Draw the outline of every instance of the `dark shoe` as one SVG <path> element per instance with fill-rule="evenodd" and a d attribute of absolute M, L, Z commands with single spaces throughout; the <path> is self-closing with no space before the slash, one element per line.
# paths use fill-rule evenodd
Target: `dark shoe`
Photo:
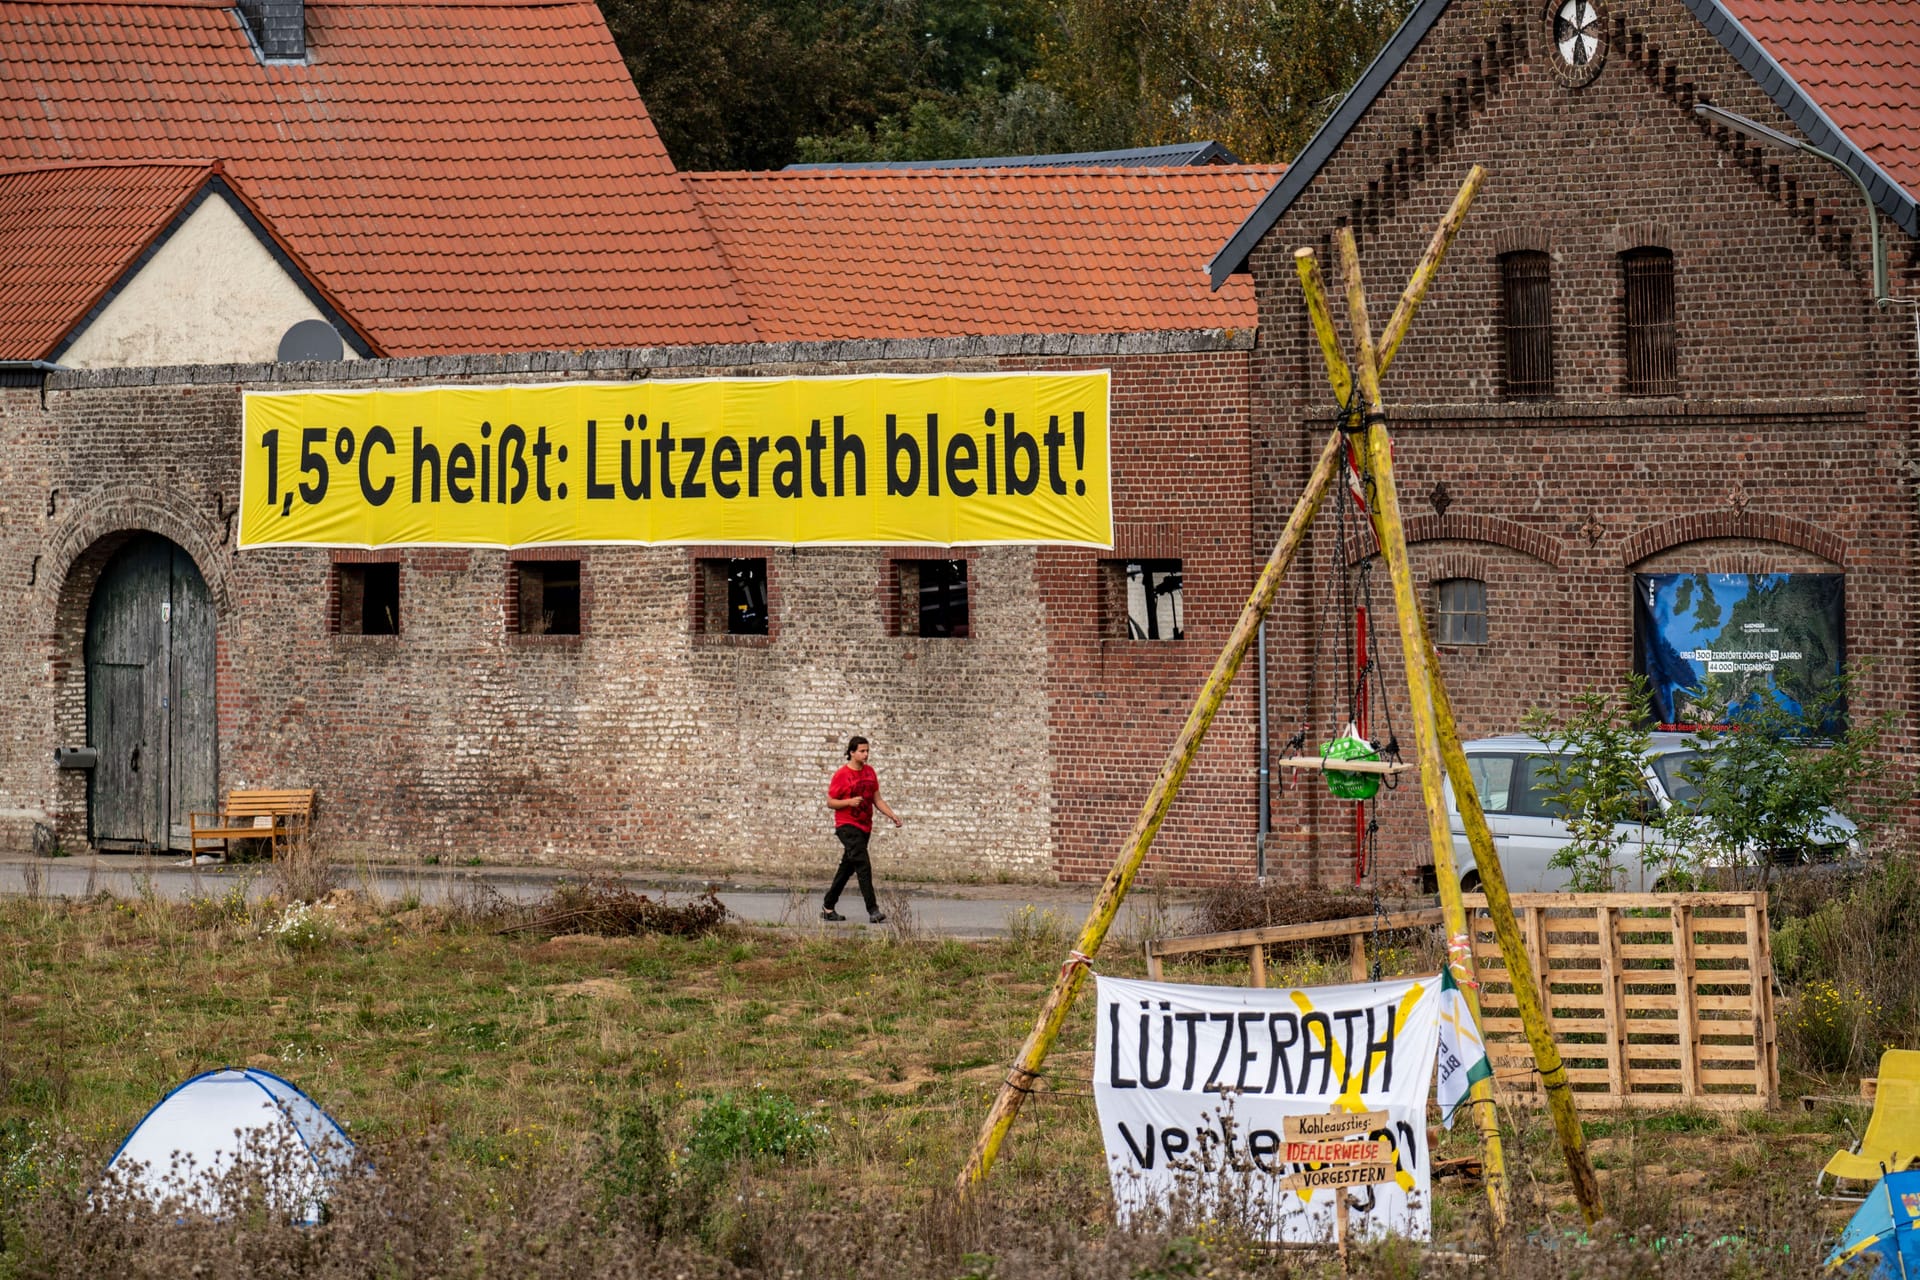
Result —
<path fill-rule="evenodd" d="M 888 918 L 884 912 L 875 911 L 870 913 L 869 920 L 870 924 L 880 924 L 885 923 Z"/>
<path fill-rule="evenodd" d="M 847 918 L 832 908 L 828 907 L 821 910 L 821 920 L 829 922 L 844 922 Z"/>

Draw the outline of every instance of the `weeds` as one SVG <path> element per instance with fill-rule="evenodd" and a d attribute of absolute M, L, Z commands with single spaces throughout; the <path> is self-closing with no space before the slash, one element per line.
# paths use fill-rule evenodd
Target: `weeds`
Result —
<path fill-rule="evenodd" d="M 1087 1001 L 1069 1016 L 1046 1090 L 1035 1092 L 982 1197 L 957 1205 L 948 1192 L 989 1102 L 1065 952 L 1065 923 L 1035 911 L 1012 940 L 921 944 L 808 930 L 620 937 L 496 935 L 466 909 L 421 908 L 405 925 L 339 901 L 307 912 L 331 925 L 331 944 L 296 950 L 260 933 L 292 907 L 280 904 L 240 931 L 206 904 L 0 901 L 0 1276 L 409 1277 L 867 1277 L 1128 1280 L 1150 1275 L 1335 1276 L 1324 1254 L 1269 1254 L 1230 1224 L 1168 1220 L 1115 1227 L 1100 1136 L 1083 1084 L 1093 1030 Z M 1575 1237 L 1558 1151 L 1542 1119 L 1521 1113 L 1508 1165 L 1529 1201 L 1510 1251 L 1456 1263 L 1460 1275 L 1539 1280 L 1677 1275 L 1758 1280 L 1808 1274 L 1834 1224 L 1790 1197 L 1838 1142 L 1837 1118 L 1793 1115 L 1787 1132 L 1717 1130 L 1688 1113 L 1643 1120 L 1604 1153 L 1613 1230 Z M 265 1213 L 208 1220 L 98 1214 L 85 1196 L 121 1137 L 168 1088 L 208 1065 L 252 1060 L 291 1079 L 352 1128 L 371 1172 L 339 1185 L 325 1221 L 308 1229 Z M 1480 1190 L 1449 1180 L 1435 1185 L 1436 1224 L 1450 1246 L 1479 1240 Z M 1354 1274 L 1386 1280 L 1441 1272 L 1434 1252 L 1382 1244 L 1355 1251 Z M 1105 955 L 1103 971 L 1137 976 L 1138 953 Z M 1472 1151 L 1469 1131 L 1440 1138 L 1452 1155 Z"/>
<path fill-rule="evenodd" d="M 1199 929 L 1208 932 L 1223 932 L 1277 925 L 1299 924 L 1369 915 L 1373 908 L 1369 896 L 1351 891 L 1315 889 L 1269 881 L 1233 883 L 1214 889 L 1202 899 L 1198 909 Z"/>
<path fill-rule="evenodd" d="M 1006 935 L 1009 942 L 1014 948 L 1027 953 L 1049 954 L 1064 951 L 1068 942 L 1070 925 L 1064 916 L 1049 908 L 1040 908 L 1029 904 L 1009 913 L 1007 918 Z"/>
<path fill-rule="evenodd" d="M 263 935 L 295 954 L 322 948 L 334 940 L 335 932 L 331 919 L 324 913 L 331 910 L 331 903 L 316 905 L 296 899 L 287 905 L 267 925 Z"/>
<path fill-rule="evenodd" d="M 1838 1072 L 1870 1072 L 1884 1046 L 1920 1044 L 1920 951 L 1911 944 L 1920 933 L 1920 863 L 1909 850 L 1900 850 L 1880 859 L 1840 889 L 1831 877 L 1820 882 L 1825 891 L 1793 889 L 1774 895 L 1780 910 L 1773 937 L 1775 971 L 1791 996 L 1781 1010 L 1783 1066 L 1815 1076 Z"/>
<path fill-rule="evenodd" d="M 316 902 L 323 900 L 337 888 L 335 866 L 324 842 L 315 837 L 310 824 L 296 821 L 288 830 L 282 855 L 271 866 L 275 896 L 289 901 Z"/>
<path fill-rule="evenodd" d="M 686 1150 L 693 1163 L 721 1167 L 737 1160 L 780 1162 L 804 1157 L 820 1146 L 827 1128 L 814 1112 L 802 1108 L 785 1096 L 760 1090 L 744 1097 L 724 1093 L 706 1102 L 686 1141 Z"/>

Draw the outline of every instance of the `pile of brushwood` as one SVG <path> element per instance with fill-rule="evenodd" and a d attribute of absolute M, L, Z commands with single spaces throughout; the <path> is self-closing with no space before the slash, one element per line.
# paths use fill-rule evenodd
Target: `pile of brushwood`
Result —
<path fill-rule="evenodd" d="M 567 934 L 594 934 L 606 936 L 653 934 L 692 938 L 710 935 L 725 924 L 730 914 L 712 887 L 685 902 L 675 903 L 643 893 L 610 876 L 592 876 L 579 880 L 561 880 L 547 898 L 528 907 L 500 902 L 496 907 L 495 933 L 555 936 Z"/>

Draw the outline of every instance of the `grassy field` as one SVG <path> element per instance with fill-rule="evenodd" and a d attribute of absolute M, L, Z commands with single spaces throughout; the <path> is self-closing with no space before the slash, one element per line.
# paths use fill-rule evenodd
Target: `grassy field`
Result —
<path fill-rule="evenodd" d="M 671 1274 L 1240 1274 L 1323 1265 L 1237 1246 L 1227 1228 L 1175 1224 L 1136 1239 L 1110 1231 L 1104 1167 L 1089 1085 L 1092 1029 L 1082 1004 L 994 1172 L 988 1216 L 969 1220 L 943 1198 L 1079 922 L 1031 912 L 1000 942 L 929 941 L 907 927 L 832 931 L 728 928 L 703 938 L 500 935 L 482 915 L 336 896 L 317 906 L 248 906 L 237 895 L 182 904 L 146 901 L 0 902 L 0 1275 L 99 1274 L 106 1253 L 68 1271 L 62 1253 L 93 1248 L 75 1191 L 168 1087 L 211 1066 L 256 1064 L 298 1083 L 394 1169 L 410 1166 L 450 1211 L 446 1240 L 466 1239 L 502 1207 L 542 1241 L 541 1214 L 574 1214 L 555 1239 L 593 1237 L 594 1275 L 615 1255 L 636 1266 L 632 1231 Z M 1844 1135 L 1838 1107 L 1721 1119 L 1683 1112 L 1590 1122 L 1594 1153 L 1620 1226 L 1610 1246 L 1628 1257 L 1658 1236 L 1736 1229 L 1799 1249 L 1783 1273 L 1804 1274 L 1811 1235 L 1838 1222 L 1797 1197 Z M 1521 1113 L 1509 1117 L 1518 1202 L 1537 1243 L 1576 1226 L 1549 1129 Z M 500 1244 L 473 1265 L 279 1268 L 288 1274 L 548 1274 L 531 1260 Z M 1460 1247 L 1484 1247 L 1477 1188 L 1445 1179 L 1435 1184 L 1436 1234 Z M 719 1151 L 685 1204 L 641 1212 L 633 1205 L 685 1183 L 706 1150 Z M 1502 1274 L 1558 1274 L 1567 1252 L 1542 1246 L 1534 1263 L 1505 1258 Z M 1111 939 L 1102 970 L 1139 976 L 1138 948 Z M 1381 1274 L 1411 1273 L 1419 1262 L 1381 1253 L 1365 1264 Z M 1246 975 L 1223 966 L 1168 976 L 1231 984 Z M 1470 1136 L 1444 1136 L 1438 1157 L 1474 1154 Z M 1774 1274 L 1770 1253 L 1756 1271 L 1751 1257 L 1726 1274 Z M 1278 980 L 1328 980 L 1308 963 Z M 318 1234 L 285 1246 L 312 1253 Z"/>

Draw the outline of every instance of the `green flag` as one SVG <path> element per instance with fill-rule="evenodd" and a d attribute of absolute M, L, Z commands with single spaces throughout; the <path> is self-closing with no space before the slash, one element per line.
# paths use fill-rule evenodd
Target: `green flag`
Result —
<path fill-rule="evenodd" d="M 1452 1128 L 1457 1110 L 1466 1102 L 1473 1083 L 1491 1078 L 1491 1067 L 1469 1003 L 1455 980 L 1450 965 L 1441 969 L 1437 1097 L 1445 1127 Z"/>

